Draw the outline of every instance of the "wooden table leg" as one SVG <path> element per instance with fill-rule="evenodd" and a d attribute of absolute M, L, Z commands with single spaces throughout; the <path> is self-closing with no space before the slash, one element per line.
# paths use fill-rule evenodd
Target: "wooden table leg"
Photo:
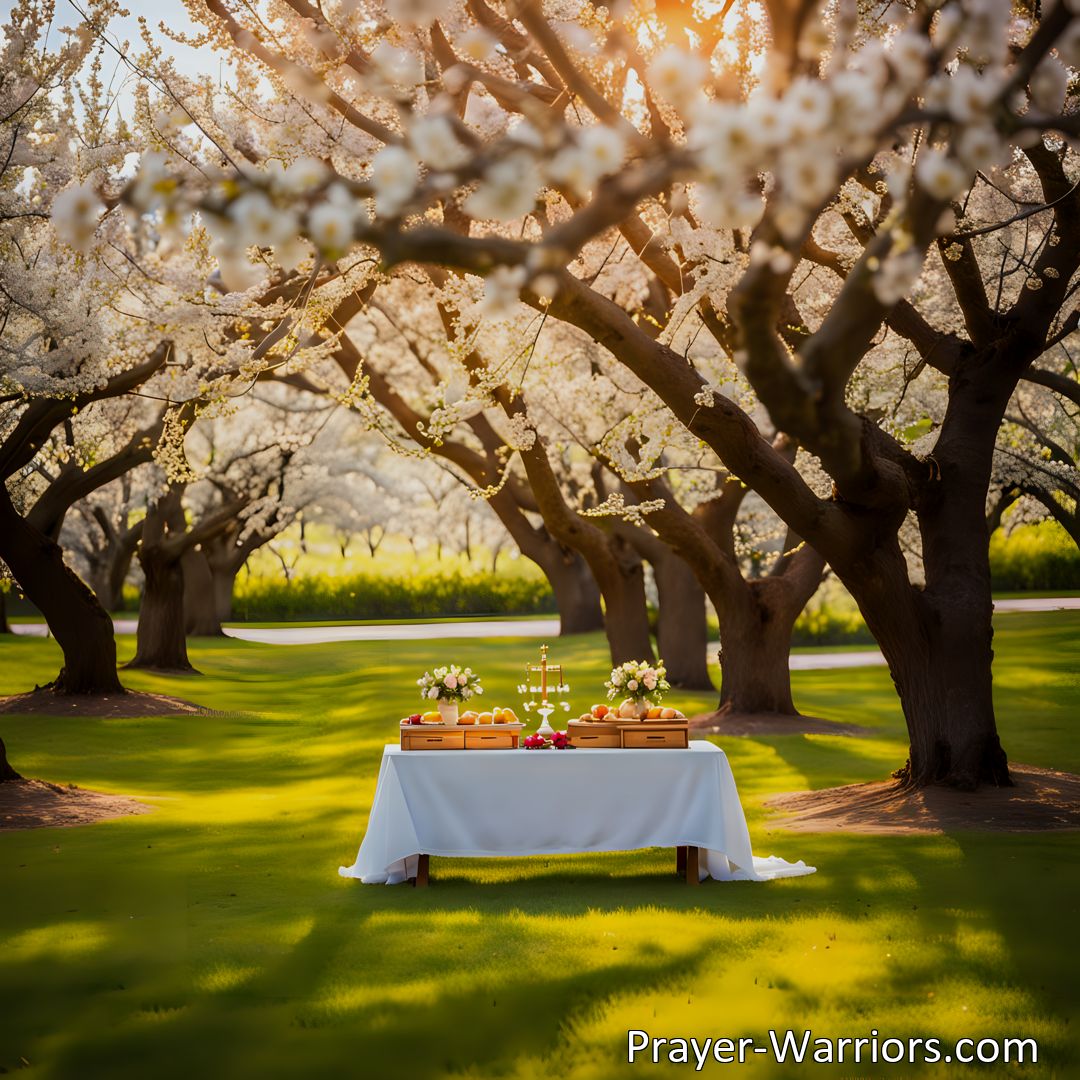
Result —
<path fill-rule="evenodd" d="M 685 879 L 687 884 L 696 886 L 700 883 L 699 874 L 699 848 L 696 846 L 687 846 L 685 850 L 686 851 L 685 864 Z"/>
<path fill-rule="evenodd" d="M 676 847 L 676 872 L 679 877 L 684 876 L 686 871 L 686 854 L 687 850 L 685 845 L 680 845 Z"/>
<path fill-rule="evenodd" d="M 427 887 L 429 883 L 429 854 L 418 854 L 417 874 L 413 882 L 416 888 Z"/>

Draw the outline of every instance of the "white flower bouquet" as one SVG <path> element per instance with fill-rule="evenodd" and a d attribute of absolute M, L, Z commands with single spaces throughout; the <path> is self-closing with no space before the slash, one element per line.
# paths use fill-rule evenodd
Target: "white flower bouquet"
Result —
<path fill-rule="evenodd" d="M 483 689 L 480 676 L 473 673 L 470 667 L 461 668 L 457 665 L 440 666 L 426 673 L 416 681 L 423 699 L 435 701 L 460 702 L 466 701 L 475 695 L 483 695 Z"/>
<path fill-rule="evenodd" d="M 608 698 L 613 699 L 620 696 L 638 702 L 649 702 L 656 704 L 671 687 L 666 678 L 666 670 L 662 660 L 653 665 L 645 661 L 628 661 L 614 668 L 609 679 L 605 684 Z"/>

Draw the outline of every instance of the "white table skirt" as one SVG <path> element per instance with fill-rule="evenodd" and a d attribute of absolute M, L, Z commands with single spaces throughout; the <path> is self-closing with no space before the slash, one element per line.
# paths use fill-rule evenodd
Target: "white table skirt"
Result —
<path fill-rule="evenodd" d="M 814 873 L 813 866 L 753 857 L 748 830 L 729 762 L 722 749 L 706 741 L 693 741 L 687 749 L 621 749 L 441 751 L 402 751 L 397 745 L 386 746 L 367 829 L 353 866 L 339 868 L 339 874 L 370 884 L 398 884 L 415 875 L 418 854 L 448 857 L 518 856 L 630 850 L 691 845 L 701 848 L 700 873 L 721 880 L 761 880 Z"/>

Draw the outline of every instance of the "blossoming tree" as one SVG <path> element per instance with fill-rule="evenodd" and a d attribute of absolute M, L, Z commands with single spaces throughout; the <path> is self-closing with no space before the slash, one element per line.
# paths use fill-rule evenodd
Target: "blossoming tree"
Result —
<path fill-rule="evenodd" d="M 624 2 L 601 6 L 523 1 L 498 10 L 485 3 L 351 2 L 326 10 L 298 0 L 266 7 L 192 0 L 190 9 L 254 88 L 257 71 L 307 124 L 279 126 L 276 151 L 292 159 L 320 142 L 321 176 L 301 193 L 285 191 L 241 168 L 227 186 L 190 184 L 206 214 L 226 215 L 255 193 L 280 205 L 325 259 L 356 247 L 392 266 L 410 263 L 483 276 L 493 309 L 520 300 L 589 333 L 657 393 L 678 420 L 821 554 L 855 597 L 889 661 L 912 741 L 904 776 L 911 784 L 1009 782 L 991 700 L 991 598 L 983 516 L 996 435 L 1018 381 L 1055 382 L 1046 351 L 1076 329 L 1072 289 L 1080 257 L 1080 206 L 1071 141 L 1080 129 L 1068 96 L 1080 45 L 1072 1 L 1017 14 L 1006 0 L 953 0 L 863 24 L 856 4 L 824 9 L 793 0 L 712 8 L 670 9 Z M 663 329 L 692 321 L 738 363 L 774 425 L 819 460 L 832 485 L 825 495 L 814 490 L 751 415 L 698 370 L 694 348 L 678 351 L 576 271 L 578 255 L 604 237 L 626 244 L 671 304 Z M 848 389 L 881 342 L 899 336 L 911 346 L 920 366 L 948 376 L 947 407 L 931 446 L 915 447 L 885 421 L 852 408 Z M 984 184 L 1013 198 L 1029 182 L 1039 194 L 1003 217 L 986 216 L 966 197 Z M 926 582 L 911 580 L 898 537 L 910 514 L 921 532 Z M 935 321 L 918 283 L 927 262 L 947 293 L 948 322 Z"/>

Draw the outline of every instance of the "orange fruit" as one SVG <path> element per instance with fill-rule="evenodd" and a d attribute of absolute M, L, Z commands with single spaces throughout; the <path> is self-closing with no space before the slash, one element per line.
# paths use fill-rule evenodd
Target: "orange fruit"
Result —
<path fill-rule="evenodd" d="M 476 721 L 481 725 L 486 724 L 491 724 L 493 721 L 493 714 L 490 712 L 480 712 Z"/>
<path fill-rule="evenodd" d="M 459 724 L 466 725 L 472 725 L 477 722 L 478 714 L 476 711 L 470 710 L 459 715 Z"/>

